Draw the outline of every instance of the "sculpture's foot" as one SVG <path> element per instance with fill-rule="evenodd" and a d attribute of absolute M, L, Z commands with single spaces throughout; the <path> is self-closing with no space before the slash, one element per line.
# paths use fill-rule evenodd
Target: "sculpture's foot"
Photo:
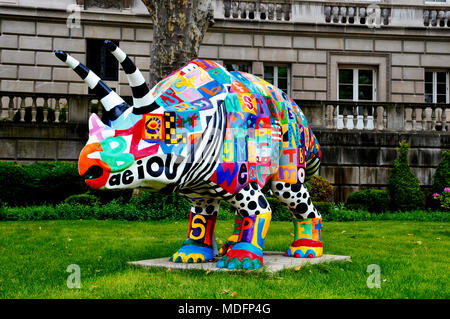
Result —
<path fill-rule="evenodd" d="M 222 256 L 226 255 L 236 243 L 238 239 L 238 235 L 231 235 L 227 240 L 225 244 L 223 244 L 219 251 L 219 255 Z"/>
<path fill-rule="evenodd" d="M 305 239 L 300 239 L 293 242 L 286 252 L 285 256 L 300 258 L 314 258 L 322 256 L 323 252 L 322 241 L 317 241 Z"/>
<path fill-rule="evenodd" d="M 205 246 L 197 244 L 192 240 L 188 239 L 184 243 L 182 247 L 174 254 L 168 260 L 177 263 L 201 263 L 210 261 L 214 260 L 214 253 L 212 247 Z"/>
<path fill-rule="evenodd" d="M 263 265 L 263 252 L 261 249 L 250 243 L 245 242 L 241 242 L 236 244 L 228 251 L 226 255 L 221 258 L 217 264 L 217 268 L 238 269 L 260 269 Z"/>

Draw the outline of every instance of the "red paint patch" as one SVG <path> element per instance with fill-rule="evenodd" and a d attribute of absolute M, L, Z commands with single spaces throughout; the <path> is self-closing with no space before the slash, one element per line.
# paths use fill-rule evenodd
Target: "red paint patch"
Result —
<path fill-rule="evenodd" d="M 262 266 L 263 264 L 263 258 L 251 252 L 241 249 L 232 249 L 234 250 L 230 250 L 227 254 L 228 260 L 229 261 L 233 258 L 237 258 L 241 263 L 243 259 L 247 258 L 251 260 L 255 260 L 258 259 L 261 263 Z"/>
<path fill-rule="evenodd" d="M 307 247 L 323 247 L 322 244 L 322 242 L 308 239 L 300 239 L 295 241 L 294 241 L 291 246 L 294 247 L 298 247 L 302 246 Z"/>

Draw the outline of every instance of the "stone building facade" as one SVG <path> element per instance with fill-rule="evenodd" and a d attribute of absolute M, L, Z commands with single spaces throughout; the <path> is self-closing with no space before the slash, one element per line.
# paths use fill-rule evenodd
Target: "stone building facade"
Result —
<path fill-rule="evenodd" d="M 450 2 L 443 0 L 437 1 L 417 0 L 341 1 L 331 2 L 319 0 L 299 1 L 274 0 L 252 1 L 213 0 L 215 24 L 209 28 L 200 50 L 200 56 L 224 63 L 245 66 L 253 73 L 261 76 L 274 70 L 266 67 L 275 66 L 287 67 L 287 88 L 294 99 L 323 100 L 339 100 L 339 94 L 339 73 L 339 67 L 373 70 L 373 94 L 369 97 L 375 101 L 410 102 L 425 102 L 426 87 L 431 89 L 427 93 L 432 94 L 438 80 L 430 77 L 431 86 L 425 86 L 427 72 L 443 72 L 444 86 L 439 85 L 439 94 L 444 94 L 443 101 L 448 104 L 448 74 L 450 67 Z M 87 94 L 87 88 L 77 77 L 52 55 L 54 49 L 66 50 L 86 64 L 87 39 L 107 39 L 116 40 L 148 77 L 149 56 L 152 37 L 152 28 L 146 9 L 140 1 L 92 1 L 70 0 L 48 1 L 22 0 L 0 0 L 1 33 L 0 38 L 1 61 L 0 86 L 1 91 L 27 91 Z M 130 94 L 123 71 L 119 71 L 118 81 L 108 82 L 123 95 Z M 78 22 L 75 7 L 78 2 L 80 10 Z"/>
<path fill-rule="evenodd" d="M 248 71 L 276 84 L 298 101 L 343 101 L 393 103 L 443 103 L 436 112 L 424 108 L 402 108 L 402 121 L 409 121 L 410 129 L 421 123 L 421 132 L 409 132 L 406 138 L 412 142 L 422 135 L 431 134 L 428 138 L 411 147 L 418 149 L 412 152 L 413 166 L 423 185 L 430 185 L 432 173 L 440 159 L 440 151 L 449 147 L 448 132 L 434 132 L 435 121 L 443 123 L 450 118 L 450 92 L 450 0 L 349 0 L 335 1 L 313 0 L 247 0 L 243 1 L 213 0 L 215 22 L 208 30 L 200 50 L 200 57 L 214 60 L 232 69 Z M 2 108 L 1 118 L 11 116 L 11 104 L 6 97 L 16 92 L 87 95 L 87 87 L 75 73 L 54 57 L 53 50 L 59 49 L 67 51 L 84 64 L 102 55 L 100 47 L 94 49 L 96 40 L 113 39 L 129 54 L 148 79 L 152 38 L 152 25 L 145 7 L 139 0 L 39 0 L 0 0 L 0 100 Z M 338 128 L 359 129 L 354 141 L 362 152 L 369 147 L 379 149 L 375 163 L 369 156 L 367 164 L 354 162 L 331 142 L 325 142 L 325 158 L 321 174 L 340 187 L 338 199 L 345 198 L 348 192 L 362 185 L 366 186 L 385 187 L 386 178 L 375 174 L 382 171 L 385 176 L 395 156 L 395 147 L 406 125 L 398 128 L 386 125 L 392 131 L 398 131 L 393 139 L 376 138 L 382 143 L 366 147 L 362 131 L 378 129 L 373 117 L 380 121 L 395 122 L 390 118 L 397 113 L 378 113 L 378 108 L 369 108 L 368 114 L 357 106 L 348 110 L 326 107 L 321 114 L 312 109 L 304 112 L 324 118 L 312 124 L 325 141 L 337 140 L 329 133 L 338 134 Z M 106 82 L 122 96 L 132 95 L 121 67 L 106 65 L 102 73 L 107 77 Z M 39 155 L 20 155 L 18 144 L 11 144 L 9 155 L 0 154 L 1 159 L 39 160 Z M 58 156 L 59 147 L 49 159 L 75 160 L 84 136 L 80 136 L 72 156 Z M 323 123 L 331 115 L 336 114 L 336 122 L 330 131 Z M 73 129 L 69 128 L 71 139 L 76 140 Z M 101 58 L 105 65 L 111 60 Z M 7 138 L 11 141 L 15 131 Z M 423 141 L 433 141 L 431 146 Z M 81 123 L 86 115 L 79 117 Z"/>

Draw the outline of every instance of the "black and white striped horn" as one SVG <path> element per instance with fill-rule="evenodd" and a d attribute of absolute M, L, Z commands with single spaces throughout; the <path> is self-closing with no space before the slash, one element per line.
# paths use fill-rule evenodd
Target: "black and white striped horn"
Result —
<path fill-rule="evenodd" d="M 69 66 L 84 80 L 97 96 L 107 112 L 109 119 L 113 122 L 123 114 L 130 106 L 114 91 L 110 88 L 93 72 L 74 58 L 65 52 L 60 50 L 56 50 L 55 55 Z"/>
<path fill-rule="evenodd" d="M 139 115 L 149 113 L 160 107 L 156 103 L 150 90 L 140 70 L 136 66 L 126 53 L 119 48 L 116 44 L 109 40 L 105 40 L 105 44 L 114 56 L 121 64 L 126 75 L 132 92 L 133 102 L 133 113 Z"/>

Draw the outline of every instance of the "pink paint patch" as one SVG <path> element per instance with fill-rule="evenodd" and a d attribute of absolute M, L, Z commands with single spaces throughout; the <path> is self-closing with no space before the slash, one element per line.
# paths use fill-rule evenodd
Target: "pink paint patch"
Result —
<path fill-rule="evenodd" d="M 139 120 L 134 126 L 128 129 L 124 130 L 116 130 L 116 136 L 123 136 L 132 135 L 132 138 L 130 148 L 130 153 L 134 155 L 135 160 L 149 156 L 157 153 L 159 148 L 159 144 L 157 143 L 152 144 L 149 146 L 140 150 L 138 148 L 139 142 L 143 139 L 141 134 L 143 130 L 143 126 L 144 124 L 143 120 Z"/>

